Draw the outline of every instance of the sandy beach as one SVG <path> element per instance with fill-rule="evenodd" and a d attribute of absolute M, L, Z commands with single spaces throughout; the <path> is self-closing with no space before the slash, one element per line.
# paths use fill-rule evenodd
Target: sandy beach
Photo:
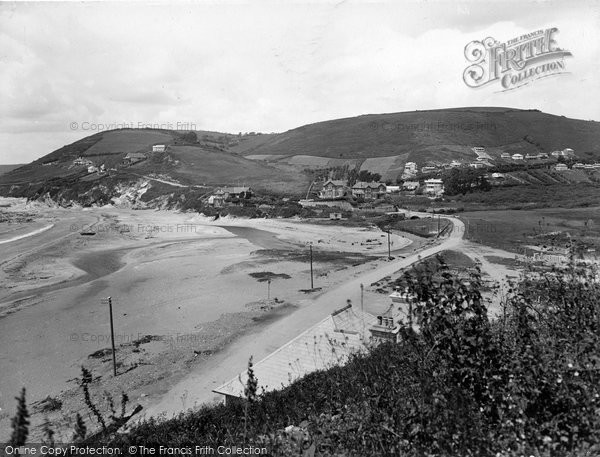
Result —
<path fill-rule="evenodd" d="M 75 381 L 83 364 L 98 377 L 97 392 L 109 391 L 116 399 L 122 390 L 148 411 L 191 372 L 216 362 L 233 342 L 253 335 L 306 305 L 309 300 L 348 279 L 350 268 L 354 276 L 378 269 L 387 262 L 387 236 L 377 229 L 308 224 L 298 220 L 247 219 L 222 218 L 215 221 L 200 215 L 163 211 L 112 208 L 58 208 L 11 199 L 2 199 L 2 212 L 12 223 L 0 225 L 0 240 L 12 240 L 0 245 L 0 365 L 3 375 L 0 381 L 0 440 L 7 434 L 17 392 L 25 386 L 33 414 L 32 423 L 38 426 L 45 415 L 68 428 L 76 411 L 86 412 Z M 113 300 L 119 376 L 112 379 L 108 310 L 99 301 L 110 295 Z M 391 240 L 394 252 L 412 252 L 421 243 L 395 233 Z M 310 293 L 309 241 L 313 243 L 314 285 L 318 290 Z M 195 405 L 198 399 L 181 395 L 180 410 Z M 49 398 L 59 400 L 61 407 L 53 409 L 39 401 Z M 374 295 L 373 306 L 383 306 L 386 297 Z M 294 331 L 301 331 L 306 322 L 299 320 Z M 263 278 L 273 277 L 269 285 Z"/>

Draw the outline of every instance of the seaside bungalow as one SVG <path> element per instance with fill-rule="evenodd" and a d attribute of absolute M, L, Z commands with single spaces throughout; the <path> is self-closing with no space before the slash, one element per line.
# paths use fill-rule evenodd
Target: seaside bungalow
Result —
<path fill-rule="evenodd" d="M 438 196 L 443 194 L 444 188 L 442 179 L 428 179 L 424 181 L 425 187 L 424 192 L 429 195 Z"/>
<path fill-rule="evenodd" d="M 158 145 L 153 145 L 152 150 L 153 153 L 164 152 L 165 152 L 166 148 L 166 145 L 162 144 L 156 144 Z"/>
<path fill-rule="evenodd" d="M 563 163 L 560 163 L 556 165 L 555 168 L 556 171 L 564 171 L 568 170 L 568 169 L 567 165 Z"/>
<path fill-rule="evenodd" d="M 524 156 L 521 154 L 520 154 L 516 153 L 518 154 L 513 154 L 511 158 L 514 160 L 524 160 Z"/>
<path fill-rule="evenodd" d="M 421 168 L 421 172 L 424 174 L 434 172 L 437 170 L 437 167 L 433 166 L 425 166 Z"/>
<path fill-rule="evenodd" d="M 404 181 L 401 189 L 409 191 L 413 191 L 417 190 L 420 186 L 420 183 L 417 181 Z"/>
<path fill-rule="evenodd" d="M 369 338 L 368 329 L 376 323 L 375 317 L 368 313 L 355 309 L 349 304 L 345 307 L 336 311 L 318 323 L 284 345 L 263 359 L 254 364 L 253 369 L 259 384 L 259 389 L 267 392 L 283 389 L 302 377 L 314 372 L 346 364 L 352 355 L 366 351 Z M 212 391 L 224 396 L 226 405 L 244 400 L 244 391 L 248 378 L 247 370 Z"/>
<path fill-rule="evenodd" d="M 319 198 L 324 199 L 340 199 L 346 196 L 347 190 L 347 186 L 344 180 L 333 180 L 329 179 L 323 184 L 323 188 L 319 193 Z"/>
<path fill-rule="evenodd" d="M 377 199 L 381 198 L 385 195 L 386 191 L 386 186 L 384 183 L 376 182 L 357 182 L 352 187 L 351 192 L 353 197 L 357 198 L 372 199 Z"/>
<path fill-rule="evenodd" d="M 224 196 L 224 199 L 234 198 L 241 199 L 248 199 L 252 197 L 252 191 L 249 187 L 243 186 L 239 186 L 237 187 L 225 187 L 218 190 L 215 194 L 219 193 L 219 194 Z"/>
<path fill-rule="evenodd" d="M 505 153 L 501 153 L 501 158 L 504 159 L 510 159 L 511 157 L 510 153 L 504 152 Z"/>
<path fill-rule="evenodd" d="M 124 165 L 132 165 L 136 163 L 144 160 L 147 158 L 146 154 L 137 152 L 131 152 L 133 153 L 128 153 L 125 157 L 123 161 Z"/>

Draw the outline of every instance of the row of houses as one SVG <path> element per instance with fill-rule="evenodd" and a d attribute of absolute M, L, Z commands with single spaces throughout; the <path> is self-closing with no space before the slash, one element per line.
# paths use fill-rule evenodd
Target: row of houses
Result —
<path fill-rule="evenodd" d="M 234 187 L 225 187 L 217 189 L 212 195 L 210 195 L 207 201 L 209 205 L 216 207 L 222 207 L 227 200 L 234 199 L 248 199 L 252 197 L 253 193 L 250 187 L 244 186 L 238 186 Z"/>
<path fill-rule="evenodd" d="M 330 200 L 341 199 L 349 195 L 356 198 L 373 199 L 378 199 L 384 197 L 387 191 L 386 184 L 379 182 L 357 182 L 351 187 L 348 186 L 345 181 L 328 179 L 323 185 L 322 189 L 319 193 L 319 198 Z"/>
<path fill-rule="evenodd" d="M 572 169 L 593 170 L 600 170 L 600 163 L 588 164 L 579 163 L 575 163 L 572 167 Z M 556 171 L 567 171 L 569 168 L 566 164 L 562 163 L 559 163 L 554 167 Z"/>

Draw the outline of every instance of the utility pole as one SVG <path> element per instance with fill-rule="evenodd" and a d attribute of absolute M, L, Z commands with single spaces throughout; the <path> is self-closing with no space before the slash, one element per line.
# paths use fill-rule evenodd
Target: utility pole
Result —
<path fill-rule="evenodd" d="M 313 243 L 309 244 L 310 250 L 310 268 L 311 286 L 311 290 L 314 289 L 313 274 L 313 257 L 312 244 Z"/>
<path fill-rule="evenodd" d="M 115 378 L 117 376 L 116 361 L 116 352 L 115 347 L 114 328 L 113 320 L 112 301 L 112 297 L 108 297 L 101 300 L 101 304 L 109 304 L 110 327 L 111 333 L 112 354 L 113 362 L 113 374 Z"/>
<path fill-rule="evenodd" d="M 269 278 L 267 282 L 268 282 L 268 300 L 270 300 L 270 291 L 271 279 Z"/>
<path fill-rule="evenodd" d="M 391 230 L 388 226 L 387 232 L 388 250 L 388 260 L 390 260 L 392 259 L 391 255 L 390 238 L 390 232 Z"/>
<path fill-rule="evenodd" d="M 438 239 L 440 235 L 440 216 L 438 213 L 438 222 L 437 235 Z"/>
<path fill-rule="evenodd" d="M 364 286 L 361 282 L 360 286 L 361 290 L 361 319 L 362 329 L 362 333 L 361 337 L 365 337 L 365 327 L 364 316 L 365 318 L 364 311 L 364 302 L 363 298 L 364 290 Z"/>
<path fill-rule="evenodd" d="M 364 286 L 361 282 L 360 286 L 361 292 L 361 311 L 364 311 L 364 298 L 363 300 L 364 292 Z"/>

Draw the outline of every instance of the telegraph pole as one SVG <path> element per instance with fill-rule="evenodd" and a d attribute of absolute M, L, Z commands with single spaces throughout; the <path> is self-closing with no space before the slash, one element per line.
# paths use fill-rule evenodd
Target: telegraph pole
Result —
<path fill-rule="evenodd" d="M 268 282 L 268 300 L 270 300 L 270 291 L 271 279 L 269 278 L 267 282 Z"/>
<path fill-rule="evenodd" d="M 110 325 L 111 335 L 112 352 L 113 364 L 113 374 L 115 378 L 117 376 L 116 361 L 116 352 L 115 347 L 114 328 L 113 320 L 112 301 L 112 297 L 108 297 L 101 300 L 101 304 L 108 304 L 109 306 Z"/>
<path fill-rule="evenodd" d="M 310 268 L 311 286 L 311 290 L 314 289 L 313 276 L 313 257 L 312 244 L 313 243 L 309 244 L 310 250 Z"/>
<path fill-rule="evenodd" d="M 438 213 L 438 221 L 437 236 L 438 238 L 440 235 L 440 216 Z"/>
<path fill-rule="evenodd" d="M 391 230 L 388 226 L 387 232 L 388 250 L 388 260 L 390 260 L 392 259 L 391 255 L 390 238 L 390 232 Z"/>
<path fill-rule="evenodd" d="M 361 292 L 361 311 L 364 311 L 364 302 L 363 298 L 364 292 L 364 286 L 361 282 L 360 286 Z"/>

